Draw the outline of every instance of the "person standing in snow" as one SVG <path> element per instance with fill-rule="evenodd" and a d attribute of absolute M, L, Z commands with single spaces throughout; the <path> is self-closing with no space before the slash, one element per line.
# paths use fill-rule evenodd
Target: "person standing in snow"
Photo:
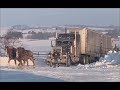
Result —
<path fill-rule="evenodd" d="M 53 53 L 53 57 L 55 62 L 54 67 L 56 67 L 56 63 L 59 67 L 59 61 L 58 63 L 59 60 L 57 59 L 60 59 L 60 55 L 58 51 L 57 53 L 57 50 L 54 50 Z"/>

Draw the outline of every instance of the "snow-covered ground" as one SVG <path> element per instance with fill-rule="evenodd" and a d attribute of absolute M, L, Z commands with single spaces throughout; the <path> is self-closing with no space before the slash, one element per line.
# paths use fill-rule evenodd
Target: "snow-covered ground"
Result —
<path fill-rule="evenodd" d="M 54 68 L 52 67 L 47 66 L 42 59 L 43 58 L 37 60 L 37 63 L 36 68 L 28 67 L 27 67 L 23 69 L 3 67 L 1 67 L 0 74 L 0 81 L 15 81 L 22 82 L 20 81 L 28 82 L 26 81 L 41 82 L 47 82 L 51 81 L 54 82 L 58 82 L 62 81 L 69 82 L 101 82 L 119 82 L 120 80 L 120 65 L 108 65 L 104 63 L 100 62 L 95 63 L 90 65 L 82 65 L 67 67 L 62 67 L 64 66 Z M 53 80 L 48 79 L 50 78 L 53 78 Z M 45 78 L 42 78 L 43 77 Z"/>
<path fill-rule="evenodd" d="M 0 82 L 63 82 L 63 80 L 61 80 L 53 78 L 40 75 L 36 75 L 31 73 L 20 71 L 22 70 L 13 70 L 7 69 L 4 69 L 0 70 Z"/>
<path fill-rule="evenodd" d="M 10 81 L 27 82 L 31 81 L 36 82 L 50 82 L 48 81 L 57 82 L 62 82 L 60 81 L 67 82 L 102 82 L 120 82 L 120 64 L 117 64 L 111 65 L 111 61 L 107 58 L 106 57 L 100 60 L 100 62 L 93 63 L 89 65 L 83 65 L 79 64 L 78 66 L 72 66 L 68 67 L 62 66 L 54 68 L 49 66 L 44 63 L 44 60 L 45 56 L 40 56 L 42 57 L 36 57 L 36 67 L 34 68 L 31 66 L 23 68 L 25 69 L 20 69 L 16 67 L 15 68 L 3 66 L 0 67 L 0 81 L 3 82 Z M 25 40 L 25 39 L 21 41 L 23 42 L 25 47 L 28 49 L 37 51 L 41 50 L 45 51 L 49 51 L 50 49 L 50 41 L 48 40 Z M 106 56 L 110 57 L 111 57 L 111 55 L 115 53 L 108 53 L 110 54 Z M 119 57 L 116 59 L 120 60 Z M 114 59 L 116 58 L 111 58 Z M 106 61 L 107 59 L 107 63 Z"/>

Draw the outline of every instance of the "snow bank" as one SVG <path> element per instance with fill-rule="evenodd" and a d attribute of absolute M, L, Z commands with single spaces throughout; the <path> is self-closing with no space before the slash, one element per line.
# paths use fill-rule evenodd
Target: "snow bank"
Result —
<path fill-rule="evenodd" d="M 120 64 L 120 52 L 112 51 L 108 51 L 107 55 L 105 55 L 105 56 L 100 58 L 99 62 L 94 63 L 95 66 L 101 66 L 108 67 L 110 65 L 116 65 Z"/>
<path fill-rule="evenodd" d="M 119 64 L 120 64 L 120 52 L 112 51 L 108 51 L 107 55 L 105 55 L 105 56 L 100 58 L 98 62 L 95 62 L 90 64 L 82 65 L 80 64 L 76 67 L 79 68 L 86 68 L 84 69 L 93 68 L 105 68 L 114 67 Z"/>
<path fill-rule="evenodd" d="M 113 51 L 115 52 L 109 51 L 107 55 L 104 56 L 104 61 L 106 62 L 110 62 L 112 64 L 120 64 L 120 52 Z"/>

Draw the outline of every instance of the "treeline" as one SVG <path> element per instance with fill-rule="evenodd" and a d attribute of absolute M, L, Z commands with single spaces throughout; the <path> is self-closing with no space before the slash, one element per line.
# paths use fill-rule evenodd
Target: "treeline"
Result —
<path fill-rule="evenodd" d="M 51 37 L 55 37 L 55 34 L 57 33 L 53 32 L 38 32 L 38 33 L 33 31 L 29 31 L 27 36 L 25 37 L 28 39 L 49 39 Z M 18 38 L 23 38 L 23 36 L 22 32 L 12 31 L 11 31 L 7 32 L 7 34 L 5 36 L 5 38 L 11 39 L 13 38 L 20 39 Z"/>
<path fill-rule="evenodd" d="M 39 32 L 37 33 L 33 31 L 31 32 L 29 32 L 27 33 L 32 35 L 27 35 L 27 39 L 49 39 L 50 37 L 54 37 L 55 35 L 55 31 L 54 33 L 48 32 L 43 32 L 45 33 Z"/>
<path fill-rule="evenodd" d="M 120 29 L 116 29 L 114 30 L 110 30 L 106 32 L 108 32 L 107 35 L 109 35 L 114 38 L 118 38 L 119 35 L 120 37 Z"/>
<path fill-rule="evenodd" d="M 98 32 L 106 32 L 106 35 L 108 35 L 112 37 L 112 38 L 116 38 L 117 39 L 119 35 L 120 37 L 120 27 L 116 27 L 114 28 L 112 29 L 114 30 L 98 30 Z"/>
<path fill-rule="evenodd" d="M 6 33 L 5 37 L 10 39 L 15 38 L 23 38 L 23 36 L 22 32 L 18 32 L 14 31 L 13 33 L 13 31 L 9 31 L 8 33 L 7 31 L 7 35 Z"/>
<path fill-rule="evenodd" d="M 11 26 L 10 30 L 25 30 L 30 29 L 30 27 L 26 25 L 14 25 L 12 26 Z"/>

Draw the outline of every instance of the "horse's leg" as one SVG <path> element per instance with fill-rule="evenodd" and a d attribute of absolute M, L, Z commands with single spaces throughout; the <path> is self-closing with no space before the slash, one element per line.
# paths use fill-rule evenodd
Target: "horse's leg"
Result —
<path fill-rule="evenodd" d="M 33 59 L 33 64 L 35 67 L 35 63 Z"/>
<path fill-rule="evenodd" d="M 20 65 L 20 61 L 18 65 L 19 67 Z"/>
<path fill-rule="evenodd" d="M 10 63 L 10 58 L 9 56 L 8 63 Z"/>
<path fill-rule="evenodd" d="M 20 66 L 20 59 L 18 57 L 17 59 L 19 63 L 18 66 Z"/>
<path fill-rule="evenodd" d="M 32 57 L 28 58 L 32 61 L 33 65 L 35 65 L 34 60 L 34 58 Z"/>
<path fill-rule="evenodd" d="M 16 59 L 14 59 L 15 65 L 17 64 L 16 61 Z"/>
<path fill-rule="evenodd" d="M 9 69 L 10 65 L 10 57 L 8 60 L 8 66 L 7 66 Z"/>
<path fill-rule="evenodd" d="M 29 65 L 28 62 L 28 58 L 27 61 L 27 67 Z"/>
<path fill-rule="evenodd" d="M 24 67 L 27 61 L 26 57 L 24 55 L 23 61 L 24 65 Z"/>
<path fill-rule="evenodd" d="M 30 59 L 33 63 L 33 61 L 30 57 L 29 59 L 27 59 L 27 65 L 28 67 L 29 65 L 29 61 L 28 61 Z"/>
<path fill-rule="evenodd" d="M 23 66 L 22 61 L 23 60 L 20 60 L 18 65 L 20 70 L 21 69 L 22 69 Z"/>
<path fill-rule="evenodd" d="M 23 60 L 25 66 L 26 61 L 25 63 L 25 60 Z"/>
<path fill-rule="evenodd" d="M 18 61 L 20 62 L 20 66 L 23 66 L 22 60 Z"/>

